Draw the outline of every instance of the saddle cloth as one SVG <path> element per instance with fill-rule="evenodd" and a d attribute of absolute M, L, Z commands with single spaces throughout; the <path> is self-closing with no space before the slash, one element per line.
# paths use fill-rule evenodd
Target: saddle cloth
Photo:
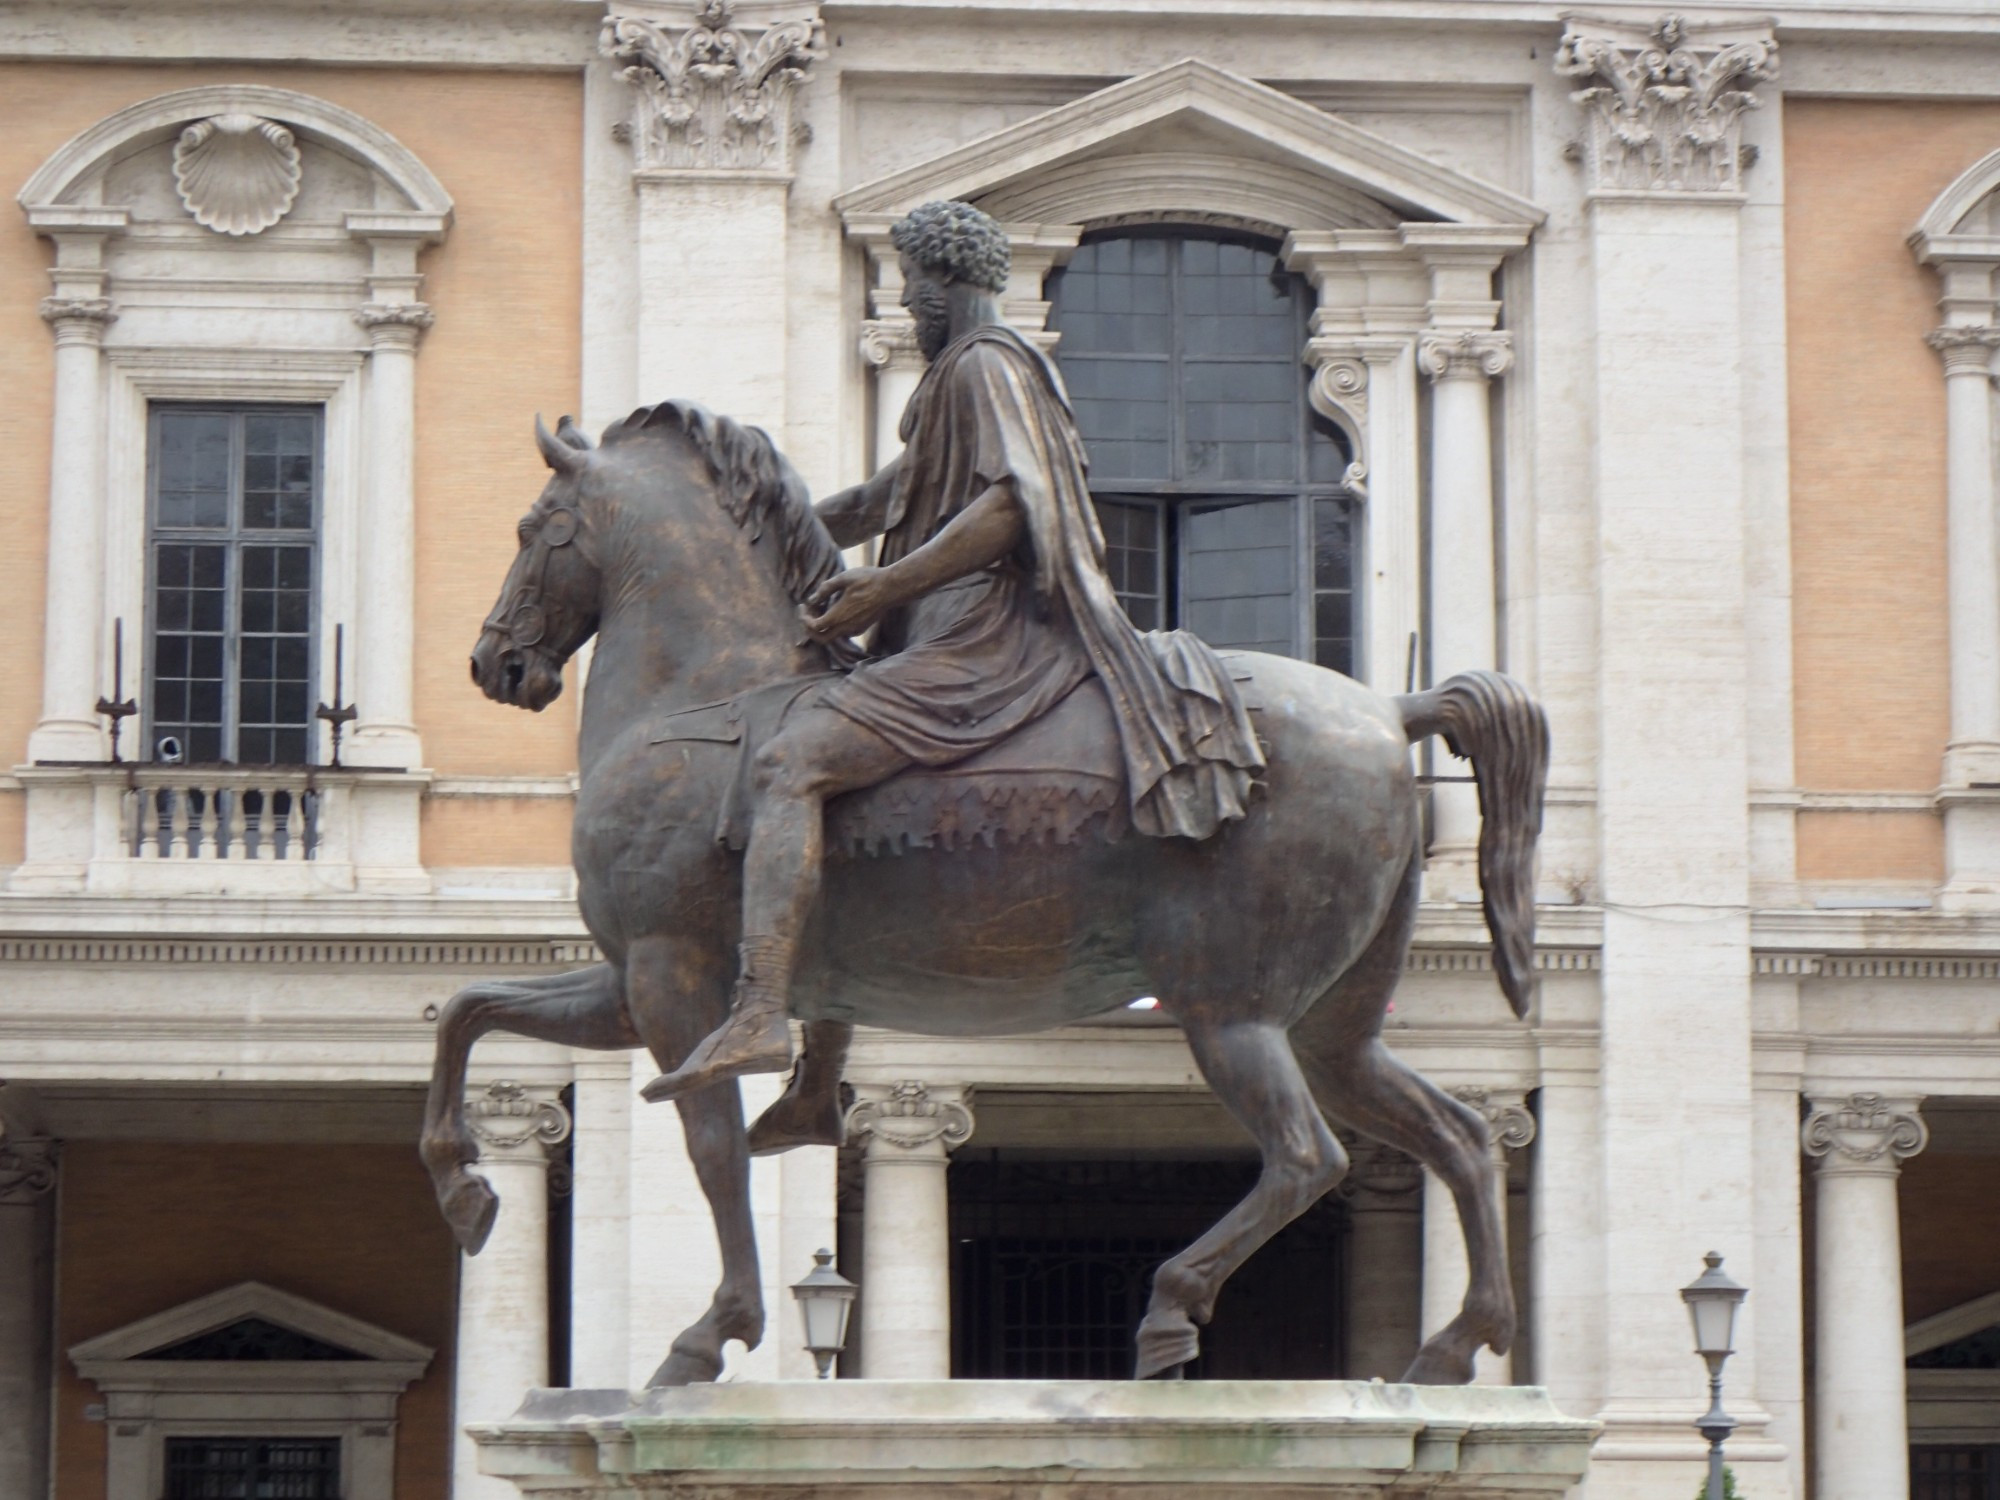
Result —
<path fill-rule="evenodd" d="M 1120 742 L 1107 697 L 1096 677 L 1088 677 L 1041 717 L 993 747 L 943 767 L 913 766 L 884 783 L 833 798 L 825 808 L 829 853 L 853 856 L 1008 842 L 1071 843 L 1091 828 L 1108 841 L 1127 831 L 1130 820 Z M 752 766 L 757 750 L 792 714 L 808 708 L 832 676 L 825 675 L 773 684 L 730 700 L 661 715 L 649 735 L 651 742 L 712 741 L 738 745 L 737 768 L 718 816 L 717 838 L 739 850 L 747 840 L 753 793 Z"/>

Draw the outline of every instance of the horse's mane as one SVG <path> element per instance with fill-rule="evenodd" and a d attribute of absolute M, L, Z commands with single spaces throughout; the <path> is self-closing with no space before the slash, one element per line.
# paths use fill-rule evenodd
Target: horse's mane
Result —
<path fill-rule="evenodd" d="M 768 528 L 777 540 L 780 584 L 795 603 L 803 603 L 817 585 L 843 569 L 843 555 L 813 507 L 804 482 L 763 430 L 745 425 L 688 400 L 671 400 L 635 411 L 604 431 L 601 442 L 607 449 L 661 429 L 684 435 L 708 464 L 718 483 L 718 498 L 729 517 L 757 543 Z M 839 644 L 828 643 L 835 656 L 852 655 Z"/>

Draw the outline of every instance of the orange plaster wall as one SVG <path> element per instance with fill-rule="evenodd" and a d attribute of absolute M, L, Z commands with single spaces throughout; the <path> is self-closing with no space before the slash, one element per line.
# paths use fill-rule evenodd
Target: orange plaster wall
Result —
<path fill-rule="evenodd" d="M 430 765 L 446 773 L 529 774 L 563 771 L 574 765 L 574 716 L 560 711 L 535 719 L 488 704 L 468 682 L 464 659 L 515 549 L 512 528 L 547 478 L 530 436 L 533 414 L 575 410 L 580 386 L 582 86 L 576 74 L 254 67 L 82 65 L 0 63 L 0 185 L 10 197 L 64 141 L 108 114 L 163 91 L 241 80 L 298 89 L 343 105 L 386 129 L 423 159 L 456 201 L 455 223 L 446 244 L 425 254 L 423 295 L 438 312 L 418 359 L 416 713 Z M 0 349 L 0 464 L 0 627 L 18 665 L 0 677 L 0 765 L 19 759 L 39 710 L 53 344 L 37 313 L 52 252 L 12 209 L 0 213 Z M 19 860 L 19 834 L 0 819 L 0 865 Z"/>
<path fill-rule="evenodd" d="M 1963 170 L 2000 144 L 2000 104 L 1842 101 L 1787 98 L 1785 124 L 1796 760 L 1799 784 L 1807 789 L 1923 791 L 1935 787 L 1948 728 L 1948 637 L 1945 586 L 1945 424 L 1942 368 L 1922 336 L 1939 322 L 1936 277 L 1913 258 L 1905 237 L 1932 200 Z M 1942 878 L 1942 841 L 1937 819 L 1926 813 L 1805 813 L 1799 818 L 1798 867 L 1801 879 Z"/>
<path fill-rule="evenodd" d="M 103 1399 L 60 1352 L 75 1343 L 245 1280 L 261 1280 L 436 1349 L 425 1377 L 404 1391 L 398 1411 L 396 1493 L 400 1500 L 447 1500 L 451 1457 L 450 1411 L 457 1255 L 413 1148 L 396 1146 L 236 1145 L 76 1141 L 64 1146 L 59 1215 L 55 1463 L 57 1500 L 104 1500 L 106 1428 L 84 1418 L 84 1407 Z"/>
<path fill-rule="evenodd" d="M 527 797 L 519 798 L 431 798 L 424 803 L 420 836 L 426 865 L 432 868 L 473 867 L 561 867 L 570 864 L 570 839 L 573 803 L 569 798 Z"/>

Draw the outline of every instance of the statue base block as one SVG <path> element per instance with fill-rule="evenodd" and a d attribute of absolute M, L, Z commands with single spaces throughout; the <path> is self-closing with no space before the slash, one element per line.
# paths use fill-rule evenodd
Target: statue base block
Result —
<path fill-rule="evenodd" d="M 684 1500 L 1045 1500 L 1210 1500 L 1249 1494 L 1264 1500 L 1346 1500 L 1395 1495 L 1561 1496 L 1584 1476 L 1599 1424 L 1563 1417 L 1539 1387 L 1428 1387 L 1355 1382 L 833 1381 L 729 1384 L 643 1391 L 537 1389 L 507 1422 L 471 1426 L 483 1472 L 511 1480 L 525 1496 L 586 1496 L 599 1500 L 668 1495 Z"/>

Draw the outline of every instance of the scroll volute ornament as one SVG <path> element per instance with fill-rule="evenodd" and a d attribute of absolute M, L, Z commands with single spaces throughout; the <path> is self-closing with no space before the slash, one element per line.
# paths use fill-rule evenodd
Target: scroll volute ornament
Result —
<path fill-rule="evenodd" d="M 184 129 L 173 151 L 173 173 L 181 202 L 195 220 L 211 230 L 231 236 L 251 236 L 279 222 L 294 204 L 302 183 L 302 156 L 292 132 L 280 123 L 250 114 L 229 113 L 202 120 Z"/>

